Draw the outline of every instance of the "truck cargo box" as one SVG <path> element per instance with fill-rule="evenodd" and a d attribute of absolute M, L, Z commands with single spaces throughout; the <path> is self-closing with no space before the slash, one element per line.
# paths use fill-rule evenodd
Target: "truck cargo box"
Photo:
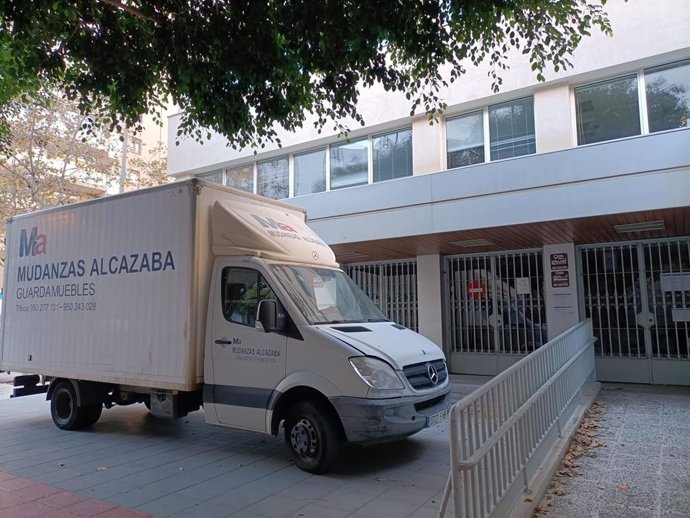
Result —
<path fill-rule="evenodd" d="M 256 227 L 271 221 L 265 211 L 289 211 L 292 217 L 304 221 L 304 212 L 282 204 L 197 180 L 188 180 L 155 188 L 15 217 L 8 222 L 3 321 L 0 348 L 0 369 L 111 383 L 179 390 L 195 390 L 203 381 L 203 346 L 212 244 L 227 253 L 256 255 L 262 252 L 256 237 Z M 233 208 L 239 204 L 265 216 L 252 219 L 242 230 L 242 214 L 232 217 Z M 215 207 L 227 222 L 224 228 L 217 226 L 213 237 L 211 220 Z M 271 242 L 264 240 L 263 248 L 271 248 Z"/>

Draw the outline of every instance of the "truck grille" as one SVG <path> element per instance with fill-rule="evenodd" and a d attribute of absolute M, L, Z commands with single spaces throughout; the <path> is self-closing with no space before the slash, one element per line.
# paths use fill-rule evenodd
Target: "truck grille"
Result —
<path fill-rule="evenodd" d="M 442 384 L 446 379 L 448 375 L 445 360 L 436 360 L 405 366 L 403 371 L 410 385 L 415 389 L 427 389 Z M 436 383 L 432 381 L 434 371 L 436 374 Z"/>

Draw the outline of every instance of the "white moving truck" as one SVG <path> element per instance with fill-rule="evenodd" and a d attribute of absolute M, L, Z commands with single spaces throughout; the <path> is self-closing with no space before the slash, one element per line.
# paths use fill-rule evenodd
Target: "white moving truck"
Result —
<path fill-rule="evenodd" d="M 207 423 L 277 435 L 282 425 L 286 442 L 298 467 L 317 474 L 331 467 L 343 442 L 371 443 L 406 437 L 445 419 L 450 403 L 450 388 L 445 358 L 438 345 L 387 319 L 340 268 L 331 249 L 307 226 L 305 212 L 292 206 L 195 179 L 16 217 L 8 222 L 5 274 L 5 295 L 0 338 L 0 369 L 32 374 L 16 378 L 15 396 L 46 391 L 55 425 L 67 431 L 90 426 L 98 420 L 104 407 L 144 402 L 155 416 L 178 418 L 203 406 Z"/>

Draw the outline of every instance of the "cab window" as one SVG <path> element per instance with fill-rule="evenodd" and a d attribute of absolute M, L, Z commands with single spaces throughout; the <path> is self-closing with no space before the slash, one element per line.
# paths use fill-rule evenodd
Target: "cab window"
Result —
<path fill-rule="evenodd" d="M 259 302 L 264 299 L 277 300 L 276 295 L 265 279 L 258 271 L 244 268 L 225 267 L 222 271 L 221 280 L 221 295 L 223 314 L 227 321 L 248 326 L 254 327 L 256 320 L 257 311 Z"/>

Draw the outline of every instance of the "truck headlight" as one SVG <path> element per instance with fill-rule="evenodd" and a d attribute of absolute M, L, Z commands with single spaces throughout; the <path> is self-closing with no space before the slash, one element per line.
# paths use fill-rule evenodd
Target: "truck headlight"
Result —
<path fill-rule="evenodd" d="M 404 389 L 404 385 L 395 371 L 389 364 L 381 360 L 369 357 L 355 357 L 350 359 L 350 363 L 355 371 L 366 384 L 373 388 L 378 389 L 398 390 Z"/>

